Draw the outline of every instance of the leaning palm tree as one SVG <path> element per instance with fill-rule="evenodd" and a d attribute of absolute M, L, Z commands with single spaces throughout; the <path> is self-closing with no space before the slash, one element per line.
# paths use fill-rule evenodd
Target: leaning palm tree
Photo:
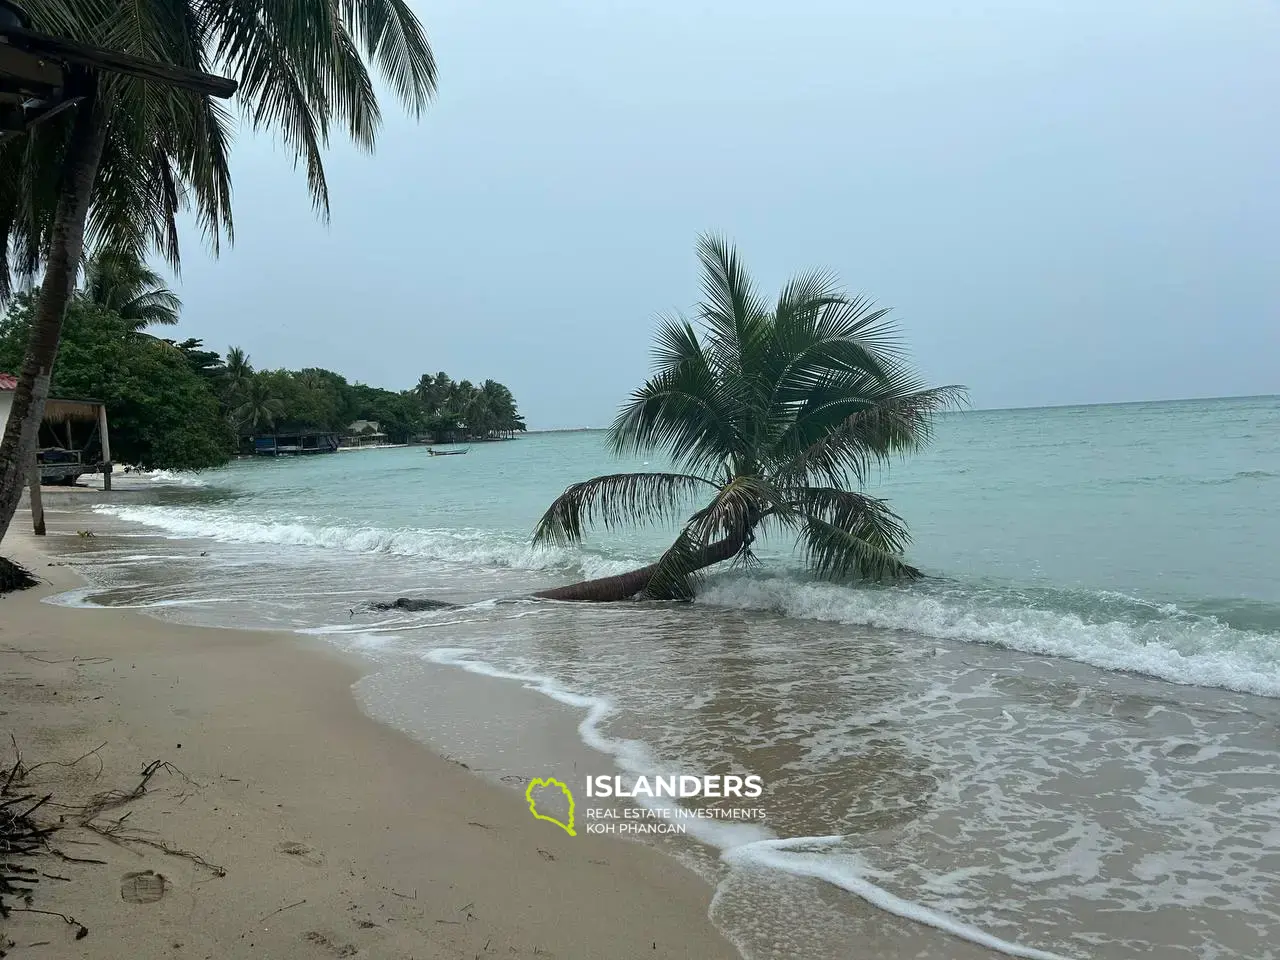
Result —
<path fill-rule="evenodd" d="M 183 301 L 165 283 L 163 277 L 130 252 L 101 251 L 86 261 L 83 283 L 79 295 L 89 302 L 113 312 L 131 325 L 132 330 L 137 334 L 149 325 L 176 325 L 179 321 Z"/>
<path fill-rule="evenodd" d="M 232 240 L 230 153 L 232 117 L 221 104 L 202 93 L 124 75 L 75 70 L 68 80 L 73 106 L 0 144 L 0 300 L 9 292 L 11 268 L 21 276 L 42 275 L 37 310 L 0 451 L 0 538 L 12 518 L 35 446 L 66 309 L 85 247 L 134 252 L 141 261 L 154 248 L 176 267 L 179 260 L 177 217 L 189 210 L 215 254 L 222 240 Z M 435 64 L 420 24 L 405 0 L 165 0 L 23 0 L 36 30 L 191 71 L 225 73 L 239 82 L 235 101 L 247 127 L 274 132 L 303 165 L 316 209 L 327 216 L 328 196 L 322 153 L 334 128 L 371 150 L 382 117 L 367 64 L 376 66 L 393 94 L 418 116 L 435 92 Z"/>
<path fill-rule="evenodd" d="M 753 543 L 769 530 L 795 538 L 812 572 L 826 578 L 913 579 L 921 574 L 903 558 L 909 539 L 905 524 L 884 501 L 859 491 L 872 468 L 927 442 L 933 413 L 962 399 L 962 387 L 926 387 L 906 364 L 886 311 L 843 292 L 832 275 L 818 271 L 795 277 L 772 304 L 759 295 L 732 246 L 709 235 L 699 240 L 704 296 L 696 311 L 696 325 L 679 316 L 662 319 L 655 338 L 655 374 L 625 403 L 608 436 L 618 454 L 666 453 L 680 471 L 604 475 L 571 485 L 546 511 L 535 530 L 535 543 L 577 544 L 589 527 L 667 520 L 680 526 L 674 542 L 656 562 L 633 572 L 539 592 L 539 597 L 562 600 L 620 600 L 638 596 L 669 599 L 691 597 L 699 571 L 722 562 L 754 563 Z"/>

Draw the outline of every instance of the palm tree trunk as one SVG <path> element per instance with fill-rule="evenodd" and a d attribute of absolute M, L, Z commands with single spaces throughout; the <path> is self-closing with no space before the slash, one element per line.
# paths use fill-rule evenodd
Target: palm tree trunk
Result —
<path fill-rule="evenodd" d="M 30 465 L 33 461 L 59 343 L 61 327 L 80 267 L 88 208 L 107 132 L 107 117 L 98 96 L 96 81 L 91 78 L 85 98 L 78 105 L 62 172 L 61 191 L 55 215 L 42 285 L 23 363 L 0 449 L 0 540 L 4 536 L 16 510 Z"/>
<path fill-rule="evenodd" d="M 642 568 L 618 575 L 590 580 L 537 592 L 533 596 L 542 599 L 567 601 L 602 602 L 618 602 L 631 599 L 645 590 L 660 564 L 654 563 Z M 749 533 L 730 536 L 704 547 L 694 570 L 699 570 L 735 557 L 748 541 Z"/>

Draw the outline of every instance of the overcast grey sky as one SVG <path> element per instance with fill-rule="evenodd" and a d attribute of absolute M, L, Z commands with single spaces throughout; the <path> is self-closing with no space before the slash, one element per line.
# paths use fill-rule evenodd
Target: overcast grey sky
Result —
<path fill-rule="evenodd" d="M 438 105 L 417 125 L 386 102 L 387 123 L 373 158 L 338 145 L 328 163 L 334 214 L 327 228 L 312 216 L 303 177 L 270 142 L 241 138 L 234 153 L 237 245 L 215 262 L 189 242 L 180 289 L 187 304 L 181 333 L 246 348 L 257 366 L 324 366 L 371 384 L 405 389 L 424 371 L 508 383 L 533 427 L 603 425 L 646 372 L 654 313 L 689 306 L 698 295 L 693 243 L 699 230 L 721 231 L 736 241 L 761 282 L 772 289 L 798 269 L 823 265 L 897 312 L 921 369 L 934 381 L 967 383 L 975 406 L 992 407 L 1280 392 L 1280 6 L 1271 0 L 879 0 L 415 0 L 441 67 Z"/>

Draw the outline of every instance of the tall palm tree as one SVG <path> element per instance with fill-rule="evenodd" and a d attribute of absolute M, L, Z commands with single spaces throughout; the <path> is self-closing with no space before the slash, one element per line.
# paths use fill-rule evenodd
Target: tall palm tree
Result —
<path fill-rule="evenodd" d="M 637 596 L 680 598 L 691 596 L 698 571 L 722 561 L 754 562 L 753 542 L 770 529 L 795 538 L 812 572 L 827 578 L 913 579 L 921 573 L 902 556 L 909 539 L 905 525 L 884 501 L 858 491 L 872 467 L 918 447 L 928 440 L 933 413 L 962 399 L 961 387 L 927 387 L 906 364 L 885 309 L 844 293 L 831 273 L 813 272 L 795 277 L 771 304 L 757 292 L 733 247 L 719 237 L 703 236 L 698 243 L 705 297 L 696 309 L 697 326 L 678 316 L 661 320 L 654 345 L 655 374 L 625 403 L 608 436 L 617 454 L 666 452 L 681 472 L 609 474 L 571 485 L 547 510 L 535 529 L 535 543 L 579 543 L 588 527 L 665 520 L 680 523 L 679 536 L 658 561 L 634 572 L 540 592 L 537 596 L 565 600 L 619 600 Z"/>
<path fill-rule="evenodd" d="M 162 277 L 131 253 L 101 251 L 86 261 L 80 296 L 97 306 L 110 310 L 131 324 L 135 333 L 150 325 L 176 325 L 179 321 L 183 301 L 165 283 Z"/>
<path fill-rule="evenodd" d="M 255 433 L 262 428 L 271 428 L 275 426 L 276 421 L 284 412 L 283 402 L 272 393 L 270 384 L 262 374 L 256 374 L 250 378 L 245 388 L 242 401 L 233 412 L 233 418 L 240 434 Z"/>
<path fill-rule="evenodd" d="M 36 441 L 65 314 L 87 238 L 90 248 L 134 251 L 140 261 L 152 247 L 176 266 L 179 259 L 177 216 L 189 209 L 215 253 L 223 239 L 232 239 L 229 162 L 231 115 L 210 96 L 129 76 L 79 71 L 72 76 L 77 105 L 0 144 L 0 299 L 9 293 L 11 264 L 21 276 L 43 273 L 36 315 L 0 451 L 0 537 L 13 516 Z M 237 106 L 250 128 L 272 130 L 304 165 L 315 208 L 327 217 L 328 191 L 321 152 L 335 126 L 366 150 L 373 148 L 381 113 L 366 63 L 376 66 L 395 96 L 418 116 L 435 92 L 435 65 L 422 28 L 405 0 L 136 0 L 23 0 L 34 29 L 189 70 L 229 74 L 238 81 Z"/>
<path fill-rule="evenodd" d="M 225 364 L 225 379 L 227 400 L 231 401 L 242 395 L 254 373 L 249 356 L 242 348 L 233 346 L 228 349 Z"/>

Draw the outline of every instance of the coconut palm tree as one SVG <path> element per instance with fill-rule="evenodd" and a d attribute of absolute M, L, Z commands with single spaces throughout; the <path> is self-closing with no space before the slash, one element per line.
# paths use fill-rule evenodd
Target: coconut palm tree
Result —
<path fill-rule="evenodd" d="M 240 395 L 254 374 L 249 355 L 242 348 L 233 346 L 228 348 L 225 363 L 225 379 L 228 398 L 233 398 Z"/>
<path fill-rule="evenodd" d="M 30 278 L 42 272 L 38 308 L 0 451 L 0 537 L 11 521 L 36 441 L 65 314 L 85 247 L 135 252 L 140 261 L 153 248 L 175 265 L 179 263 L 177 215 L 189 210 L 216 254 L 221 241 L 232 239 L 230 151 L 232 116 L 211 96 L 130 76 L 74 70 L 68 81 L 76 105 L 17 136 L 0 139 L 0 299 L 9 292 L 11 266 Z M 366 63 L 377 67 L 394 96 L 418 116 L 435 92 L 435 64 L 419 22 L 405 0 L 293 0 L 264 3 L 254 0 L 23 0 L 35 30 L 189 70 L 229 74 L 239 83 L 235 103 L 249 128 L 272 131 L 304 166 L 316 210 L 327 216 L 328 194 L 322 151 L 335 127 L 364 149 L 373 149 L 381 113 Z"/>
<path fill-rule="evenodd" d="M 161 276 L 131 253 L 101 251 L 86 261 L 83 283 L 79 295 L 95 305 L 109 310 L 131 324 L 135 334 L 152 325 L 176 325 L 179 321 L 183 301 L 165 283 Z"/>
<path fill-rule="evenodd" d="M 277 418 L 284 414 L 284 403 L 272 393 L 270 384 L 262 374 L 254 374 L 248 381 L 245 387 L 242 401 L 233 411 L 233 418 L 241 435 L 256 433 L 260 428 L 274 428 Z"/>
<path fill-rule="evenodd" d="M 921 574 L 903 558 L 909 539 L 905 524 L 884 501 L 858 491 L 873 467 L 917 448 L 928 440 L 933 413 L 962 399 L 961 387 L 927 387 L 905 363 L 886 310 L 844 292 L 831 274 L 816 271 L 793 278 L 771 304 L 758 293 L 733 247 L 719 237 L 703 236 L 698 243 L 705 297 L 696 309 L 696 325 L 679 316 L 661 320 L 654 345 L 655 373 L 624 405 L 608 435 L 616 454 L 666 453 L 680 472 L 612 474 L 573 484 L 546 510 L 533 535 L 536 543 L 576 544 L 590 527 L 661 521 L 676 522 L 681 528 L 672 546 L 654 563 L 634 572 L 540 592 L 537 596 L 563 600 L 620 600 L 632 597 L 681 598 L 691 596 L 699 570 L 724 561 L 754 563 L 753 543 L 765 531 L 793 536 L 813 573 L 826 578 L 913 579 Z"/>

